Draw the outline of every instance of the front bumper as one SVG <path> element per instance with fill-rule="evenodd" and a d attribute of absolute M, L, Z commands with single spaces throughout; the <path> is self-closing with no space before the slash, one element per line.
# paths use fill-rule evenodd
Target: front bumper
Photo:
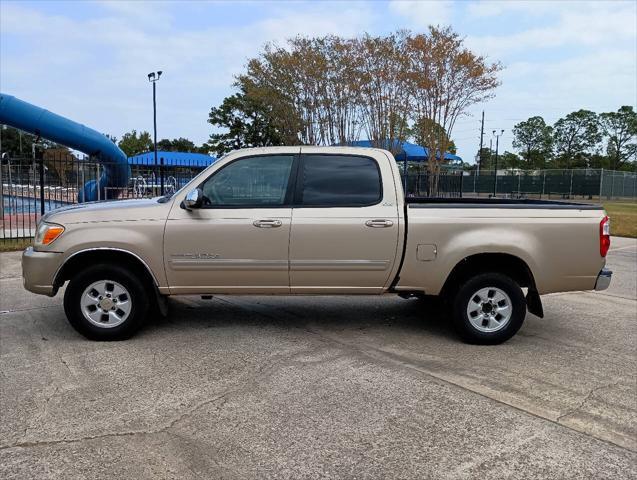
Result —
<path fill-rule="evenodd" d="M 34 293 L 50 296 L 54 296 L 57 292 L 57 287 L 54 286 L 54 277 L 60 265 L 62 254 L 54 252 L 39 252 L 34 250 L 33 247 L 29 247 L 23 251 L 22 260 L 22 272 L 24 288 Z"/>
<path fill-rule="evenodd" d="M 606 290 L 609 286 L 611 282 L 612 276 L 612 271 L 607 269 L 603 268 L 598 275 L 595 285 L 595 290 L 597 291 Z"/>

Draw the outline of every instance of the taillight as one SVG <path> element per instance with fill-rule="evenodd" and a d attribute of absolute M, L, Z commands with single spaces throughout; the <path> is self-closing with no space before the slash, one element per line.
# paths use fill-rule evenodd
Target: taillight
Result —
<path fill-rule="evenodd" d="M 610 235 L 610 220 L 608 216 L 605 216 L 600 223 L 599 230 L 600 250 L 600 254 L 603 258 L 606 256 L 610 247 L 611 242 Z"/>

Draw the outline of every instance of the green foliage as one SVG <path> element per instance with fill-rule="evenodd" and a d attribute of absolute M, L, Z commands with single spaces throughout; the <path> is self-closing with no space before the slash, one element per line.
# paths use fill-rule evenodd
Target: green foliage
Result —
<path fill-rule="evenodd" d="M 516 125 L 513 130 L 514 136 L 513 146 L 518 149 L 525 161 L 524 168 L 600 168 L 629 171 L 637 171 L 637 114 L 631 106 L 622 106 L 617 112 L 597 113 L 582 109 L 570 113 L 557 121 L 553 127 L 547 125 L 541 117 L 533 117 Z"/>
<path fill-rule="evenodd" d="M 637 115 L 632 106 L 623 106 L 616 112 L 601 113 L 600 118 L 600 123 L 603 131 L 608 140 L 606 151 L 608 156 L 611 169 L 620 169 L 625 166 L 630 160 L 634 165 L 637 161 Z"/>
<path fill-rule="evenodd" d="M 588 110 L 580 109 L 580 110 L 570 113 L 556 122 L 553 131 L 553 140 L 556 156 L 555 161 L 556 167 L 569 168 L 575 166 L 581 166 L 585 156 L 602 140 L 597 114 Z"/>
<path fill-rule="evenodd" d="M 544 168 L 551 156 L 551 152 L 553 140 L 552 135 L 552 127 L 548 126 L 541 116 L 534 116 L 525 121 L 516 124 L 513 129 L 514 138 L 513 142 L 513 146 L 521 151 L 523 157 L 527 164 L 527 168 L 537 167 L 538 168 Z"/>
<path fill-rule="evenodd" d="M 33 135 L 7 125 L 0 125 L 0 138 L 2 153 L 7 153 L 10 158 L 15 157 L 26 157 L 31 158 L 33 151 L 33 144 L 36 143 L 36 150 L 40 151 L 50 149 L 55 149 L 68 150 L 67 148 L 54 142 L 42 138 L 38 139 Z"/>
<path fill-rule="evenodd" d="M 25 156 L 31 156 L 33 142 L 35 141 L 35 137 L 32 135 L 9 126 L 3 126 L 0 130 L 2 153 L 8 153 L 10 157 Z"/>
<path fill-rule="evenodd" d="M 118 145 L 128 157 L 142 153 L 152 151 L 154 150 L 154 145 L 150 134 L 146 131 L 141 132 L 138 134 L 136 130 L 131 130 L 133 131 L 124 134 L 118 144 Z"/>
<path fill-rule="evenodd" d="M 157 146 L 158 150 L 165 151 L 179 152 L 202 153 L 207 153 L 208 149 L 205 145 L 200 147 L 198 147 L 190 140 L 186 138 L 180 137 L 172 140 L 168 139 L 163 139 L 158 142 Z"/>
<path fill-rule="evenodd" d="M 498 169 L 507 169 L 520 168 L 523 166 L 523 162 L 517 154 L 508 151 L 506 151 L 499 156 L 498 161 Z"/>
<path fill-rule="evenodd" d="M 243 91 L 234 95 L 225 98 L 219 107 L 213 107 L 210 112 L 208 122 L 213 126 L 227 129 L 226 133 L 215 133 L 211 135 L 208 145 L 215 154 L 222 155 L 232 150 L 241 148 L 267 146 L 284 145 L 283 138 L 271 115 L 271 109 L 262 99 L 249 95 Z"/>
<path fill-rule="evenodd" d="M 412 128 L 408 132 L 413 138 L 416 144 L 421 145 L 426 145 L 429 138 L 435 138 L 438 145 L 447 145 L 447 152 L 454 154 L 456 154 L 457 148 L 454 142 L 447 134 L 444 128 L 439 124 L 428 118 L 423 117 L 416 119 Z"/>
<path fill-rule="evenodd" d="M 498 153 L 497 164 L 497 169 L 500 170 L 518 168 L 524 168 L 524 162 L 517 154 L 507 151 Z M 495 169 L 496 167 L 495 151 L 488 148 L 482 148 L 482 161 L 480 169 L 486 171 Z"/>

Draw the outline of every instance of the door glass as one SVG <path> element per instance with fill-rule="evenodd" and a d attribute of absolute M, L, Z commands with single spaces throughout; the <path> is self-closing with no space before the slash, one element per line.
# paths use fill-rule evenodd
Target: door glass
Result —
<path fill-rule="evenodd" d="M 287 187 L 293 160 L 293 155 L 273 155 L 244 158 L 231 163 L 212 175 L 202 186 L 204 197 L 203 206 L 275 206 L 284 204 Z"/>
<path fill-rule="evenodd" d="M 300 202 L 302 206 L 348 206 L 352 207 L 372 205 L 378 203 L 382 197 L 380 173 L 378 166 L 374 160 L 368 157 L 329 155 L 305 155 L 302 164 Z"/>

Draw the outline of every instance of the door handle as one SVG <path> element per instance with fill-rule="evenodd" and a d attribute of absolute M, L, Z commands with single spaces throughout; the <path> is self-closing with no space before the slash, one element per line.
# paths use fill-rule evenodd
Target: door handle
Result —
<path fill-rule="evenodd" d="M 382 228 L 391 227 L 394 223 L 390 220 L 382 219 L 374 219 L 370 220 L 367 220 L 365 223 L 366 226 L 374 228 Z"/>
<path fill-rule="evenodd" d="M 260 228 L 274 228 L 282 226 L 282 222 L 281 220 L 273 219 L 264 219 L 260 220 L 255 220 L 253 223 L 254 226 Z"/>

